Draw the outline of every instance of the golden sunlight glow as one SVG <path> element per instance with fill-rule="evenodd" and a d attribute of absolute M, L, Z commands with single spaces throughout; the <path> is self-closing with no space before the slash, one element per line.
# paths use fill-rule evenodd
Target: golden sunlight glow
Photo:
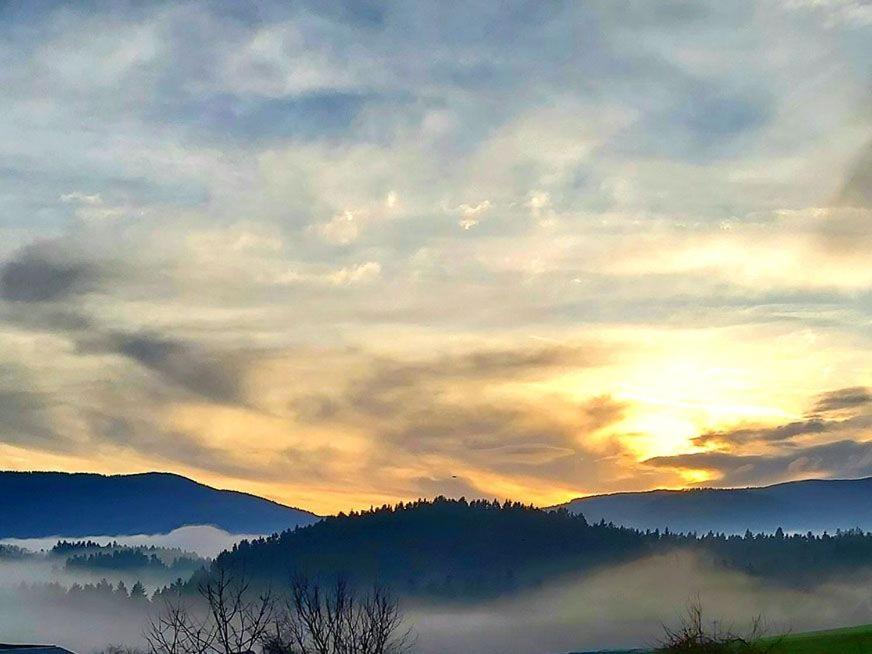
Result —
<path fill-rule="evenodd" d="M 619 427 L 621 441 L 641 460 L 659 456 L 665 456 L 685 453 L 695 449 L 690 440 L 700 432 L 697 425 L 687 419 L 665 412 L 646 411 L 637 409 L 634 415 L 621 423 Z"/>
<path fill-rule="evenodd" d="M 679 471 L 684 481 L 689 484 L 700 484 L 714 479 L 714 475 L 708 471 L 700 469 L 684 469 Z"/>

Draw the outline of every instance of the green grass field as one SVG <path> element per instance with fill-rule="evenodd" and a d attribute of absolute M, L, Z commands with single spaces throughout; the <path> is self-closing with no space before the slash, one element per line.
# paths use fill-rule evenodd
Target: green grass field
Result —
<path fill-rule="evenodd" d="M 772 654 L 872 654 L 872 624 L 866 626 L 819 632 L 803 633 L 785 637 L 778 645 Z"/>
<path fill-rule="evenodd" d="M 804 633 L 786 636 L 769 641 L 775 648 L 766 651 L 772 654 L 872 654 L 872 625 L 825 631 Z M 598 654 L 637 654 L 642 650 L 633 650 L 622 652 L 602 652 Z"/>

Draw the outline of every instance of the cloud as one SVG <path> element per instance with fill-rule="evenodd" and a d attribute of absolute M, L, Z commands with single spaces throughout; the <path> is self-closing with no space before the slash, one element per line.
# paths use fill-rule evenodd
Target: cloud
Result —
<path fill-rule="evenodd" d="M 343 268 L 332 273 L 328 276 L 328 280 L 334 285 L 339 286 L 345 286 L 370 283 L 381 275 L 382 268 L 380 263 L 371 261 L 348 268 Z"/>
<path fill-rule="evenodd" d="M 3 417 L 4 442 L 43 447 L 69 451 L 70 444 L 58 430 L 58 416 L 52 416 L 52 405 L 54 400 L 47 392 L 30 389 L 2 388 L 0 392 L 0 413 Z"/>
<path fill-rule="evenodd" d="M 118 333 L 108 335 L 96 344 L 92 342 L 85 344 L 91 347 L 95 345 L 127 358 L 158 374 L 166 381 L 215 402 L 241 402 L 245 401 L 244 384 L 244 368 L 232 356 L 222 355 L 207 348 L 179 340 L 151 334 L 125 334 Z"/>
<path fill-rule="evenodd" d="M 872 144 L 868 144 L 865 148 L 853 167 L 848 173 L 847 178 L 838 198 L 839 204 L 852 207 L 872 208 Z"/>
<path fill-rule="evenodd" d="M 37 244 L 23 249 L 12 259 L 4 263 L 0 269 L 0 297 L 6 301 L 25 303 L 37 303 L 59 301 L 85 293 L 93 289 L 98 277 L 96 268 L 86 261 L 75 261 L 66 257 L 49 244 Z"/>
<path fill-rule="evenodd" d="M 75 205 L 75 216 L 80 220 L 86 222 L 94 222 L 118 220 L 123 217 L 133 215 L 143 216 L 145 212 L 132 206 L 112 205 L 106 202 L 99 193 L 87 194 L 77 191 L 61 195 L 59 199 L 62 203 Z"/>
<path fill-rule="evenodd" d="M 830 28 L 835 28 L 844 25 L 851 27 L 864 27 L 872 24 L 872 9 L 865 0 L 792 0 L 785 3 L 788 8 L 817 13 L 825 19 L 825 24 Z"/>
<path fill-rule="evenodd" d="M 459 226 L 465 230 L 469 230 L 478 225 L 483 215 L 491 209 L 492 203 L 488 200 L 484 200 L 474 205 L 464 203 L 458 206 L 456 211 L 461 217 L 458 223 Z"/>
<path fill-rule="evenodd" d="M 699 450 L 673 455 L 650 458 L 644 464 L 663 469 L 706 471 L 711 477 L 700 483 L 707 485 L 755 485 L 808 477 L 859 477 L 872 475 L 872 398 L 865 387 L 852 387 L 826 392 L 812 398 L 806 419 L 773 426 L 744 426 L 705 432 L 691 440 Z"/>
<path fill-rule="evenodd" d="M 105 264 L 99 264 L 85 255 L 63 250 L 63 240 L 26 247 L 0 270 L 0 297 L 17 305 L 10 316 L 19 328 L 48 330 L 69 341 L 79 354 L 88 356 L 100 353 L 113 353 L 155 373 L 166 383 L 217 402 L 240 402 L 244 400 L 243 381 L 245 364 L 240 358 L 221 352 L 216 348 L 185 339 L 144 330 L 126 331 L 110 328 L 104 319 L 82 303 L 83 295 L 98 288 L 108 294 L 116 292 L 119 284 L 129 284 L 136 273 L 131 269 L 110 268 Z M 78 244 L 67 243 L 72 249 Z"/>
<path fill-rule="evenodd" d="M 437 398 L 436 389 L 453 385 L 482 384 L 489 382 L 506 383 L 515 380 L 538 377 L 557 370 L 601 365 L 607 355 L 597 344 L 586 347 L 567 345 L 535 346 L 500 349 L 494 348 L 480 348 L 419 360 L 411 359 L 373 358 L 364 365 L 364 372 L 346 388 L 341 400 L 351 408 L 374 414 L 386 415 L 398 410 L 409 410 L 420 404 L 425 411 L 428 403 Z M 432 418 L 440 423 L 451 423 L 448 415 L 440 415 L 440 409 L 434 409 Z M 456 430 L 461 431 L 465 428 L 462 421 L 458 421 Z"/>
<path fill-rule="evenodd" d="M 872 226 L 872 206 L 862 209 L 849 209 L 835 210 L 825 213 L 817 229 L 823 249 L 824 254 L 829 258 L 842 257 L 853 255 L 863 256 L 872 244 L 872 238 L 870 234 Z"/>
<path fill-rule="evenodd" d="M 339 245 L 346 245 L 357 239 L 359 232 L 359 227 L 354 212 L 346 210 L 335 216 L 329 221 L 318 226 L 317 230 L 320 236 L 327 241 Z"/>
<path fill-rule="evenodd" d="M 702 1 L 691 8 L 578 3 L 499 10 L 484 2 L 454 12 L 441 5 L 267 4 L 256 12 L 193 4 L 12 12 L 0 25 L 0 81 L 5 93 L 0 132 L 0 364 L 24 371 L 22 385 L 5 387 L 4 441 L 71 452 L 66 467 L 124 452 L 142 465 L 240 475 L 231 482 L 297 502 L 346 507 L 444 489 L 557 500 L 582 492 L 683 483 L 669 466 L 641 466 L 612 431 L 623 421 L 682 414 L 700 436 L 686 447 L 717 448 L 732 456 L 768 456 L 863 436 L 863 417 L 848 390 L 797 413 L 807 393 L 865 384 L 869 321 L 868 46 L 855 3 L 768 3 L 759 7 Z M 675 400 L 695 383 L 670 376 L 676 360 L 719 378 L 736 412 L 710 420 Z M 666 395 L 662 407 L 618 397 L 641 377 L 650 396 Z M 786 417 L 772 425 L 741 412 L 749 404 Z M 247 450 L 256 466 L 233 455 Z"/>
<path fill-rule="evenodd" d="M 503 386 L 546 378 L 560 370 L 576 370 L 603 364 L 606 355 L 597 347 L 572 344 L 540 346 L 468 349 L 427 359 L 403 359 L 379 357 L 357 358 L 358 370 L 339 391 L 316 396 L 305 394 L 291 405 L 302 424 L 372 435 L 370 457 L 357 459 L 364 479 L 379 469 L 403 471 L 391 483 L 403 496 L 427 494 L 438 488 L 444 494 L 460 489 L 463 495 L 478 497 L 507 496 L 524 488 L 555 486 L 578 492 L 576 484 L 603 481 L 612 473 L 611 463 L 600 465 L 605 455 L 593 436 L 623 418 L 626 405 L 605 395 L 575 402 L 556 397 L 542 397 L 538 401 L 498 390 Z M 620 457 L 621 451 L 611 448 L 606 456 Z"/>
<path fill-rule="evenodd" d="M 808 420 L 792 422 L 774 427 L 748 428 L 742 428 L 722 431 L 706 432 L 693 439 L 696 444 L 703 446 L 710 444 L 730 446 L 742 443 L 757 442 L 779 442 L 788 441 L 799 436 L 825 433 L 839 424 L 817 418 L 813 418 Z"/>
<path fill-rule="evenodd" d="M 824 477 L 831 478 L 856 478 L 872 476 L 872 441 L 843 440 L 825 444 L 791 449 L 789 453 L 774 455 L 748 455 L 725 452 L 707 452 L 659 457 L 646 460 L 644 464 L 659 467 L 704 470 L 717 474 L 714 481 L 706 481 L 703 485 L 732 486 L 761 485 L 796 479 Z"/>
<path fill-rule="evenodd" d="M 825 413 L 847 409 L 854 409 L 872 404 L 872 391 L 864 387 L 850 387 L 836 390 L 821 394 L 812 410 L 817 413 Z"/>

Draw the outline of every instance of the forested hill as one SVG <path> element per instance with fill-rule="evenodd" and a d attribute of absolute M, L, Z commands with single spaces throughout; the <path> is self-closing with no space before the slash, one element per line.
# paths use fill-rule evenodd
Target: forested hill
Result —
<path fill-rule="evenodd" d="M 106 476 L 97 474 L 45 472 L 0 472 L 0 538 L 26 538 L 50 536 L 67 537 L 165 533 L 186 525 L 212 525 L 235 534 L 267 534 L 314 522 L 318 518 L 308 512 L 244 493 L 215 489 L 178 475 L 163 473 Z"/>
<path fill-rule="evenodd" d="M 361 582 L 377 580 L 409 594 L 478 596 L 513 590 L 571 569 L 581 569 L 642 554 L 654 544 L 653 539 L 631 530 L 588 525 L 583 517 L 564 512 L 550 513 L 519 504 L 443 499 L 423 501 L 330 517 L 315 525 L 249 543 L 245 541 L 217 558 L 216 565 L 235 567 L 256 578 L 282 582 L 295 574 L 318 575 L 344 575 Z"/>
<path fill-rule="evenodd" d="M 769 536 L 679 535 L 660 531 L 643 532 L 602 523 L 590 525 L 582 516 L 563 511 L 545 511 L 513 503 L 470 502 L 440 498 L 434 499 L 327 518 L 317 524 L 240 545 L 220 555 L 214 565 L 242 572 L 260 582 L 285 583 L 294 575 L 342 575 L 364 584 L 377 579 L 403 594 L 466 597 L 490 596 L 534 586 L 567 573 L 582 573 L 597 567 L 683 547 L 696 550 L 716 564 L 793 583 L 835 574 L 872 564 L 872 535 L 849 532 L 837 536 L 785 535 L 780 532 Z"/>
<path fill-rule="evenodd" d="M 639 529 L 669 528 L 674 531 L 721 531 L 740 534 L 747 530 L 773 532 L 779 527 L 790 532 L 834 532 L 838 529 L 860 528 L 866 530 L 872 529 L 872 478 L 847 480 L 805 480 L 761 487 L 727 489 L 705 488 L 678 491 L 670 490 L 620 493 L 579 498 L 561 506 L 572 512 L 583 513 L 591 521 L 603 520 Z"/>

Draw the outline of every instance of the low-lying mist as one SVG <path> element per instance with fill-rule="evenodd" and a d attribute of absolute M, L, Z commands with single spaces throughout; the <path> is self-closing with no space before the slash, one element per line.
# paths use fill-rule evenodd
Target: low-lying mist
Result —
<path fill-rule="evenodd" d="M 474 604 L 454 603 L 406 603 L 406 613 L 417 635 L 415 651 L 421 654 L 467 653 L 486 654 L 542 654 L 655 644 L 664 624 L 676 623 L 689 602 L 699 599 L 709 619 L 740 630 L 759 614 L 765 618 L 773 634 L 872 622 L 872 570 L 852 576 L 851 581 L 829 582 L 804 590 L 775 586 L 742 573 L 719 570 L 691 553 L 678 552 L 597 571 L 582 578 L 570 578 L 510 598 Z M 108 603 L 102 598 L 65 603 L 17 586 L 22 582 L 45 582 L 46 570 L 32 569 L 27 562 L 7 562 L 0 566 L 0 642 L 51 642 L 85 654 L 104 648 L 108 643 L 143 646 L 142 631 L 150 610 L 149 603 L 122 602 Z"/>
<path fill-rule="evenodd" d="M 15 546 L 37 554 L 20 560 L 0 557 L 0 589 L 21 584 L 59 584 L 66 587 L 76 584 L 96 583 L 105 578 L 114 585 L 121 581 L 129 588 L 137 581 L 141 582 L 149 592 L 173 582 L 180 576 L 188 578 L 192 571 L 119 569 L 115 570 L 84 566 L 71 567 L 65 564 L 65 556 L 53 554 L 52 549 L 60 540 L 93 541 L 104 546 L 114 542 L 123 547 L 154 547 L 174 550 L 180 555 L 193 554 L 208 560 L 246 537 L 250 539 L 258 536 L 232 534 L 211 526 L 190 526 L 175 530 L 167 534 L 116 536 L 92 536 L 69 538 L 60 537 L 25 539 L 7 539 L 0 541 L 0 545 Z"/>
<path fill-rule="evenodd" d="M 146 546 L 153 545 L 157 547 L 176 548 L 210 558 L 244 539 L 250 540 L 260 537 L 260 534 L 232 534 L 210 525 L 183 526 L 166 534 L 147 534 L 115 536 L 111 535 L 76 536 L 71 540 L 91 540 L 99 542 L 116 541 L 121 545 L 136 546 Z M 0 545 L 6 544 L 20 547 L 33 551 L 48 550 L 60 540 L 72 538 L 61 536 L 20 539 L 13 538 L 0 540 Z"/>
<path fill-rule="evenodd" d="M 757 616 L 762 616 L 773 634 L 872 622 L 872 570 L 853 576 L 852 582 L 824 583 L 804 591 L 775 586 L 742 573 L 719 570 L 689 552 L 676 552 L 606 569 L 580 579 L 569 579 L 508 599 L 471 606 L 419 606 L 409 612 L 418 635 L 417 650 L 420 654 L 475 652 L 479 654 L 539 654 L 656 645 L 664 624 L 676 624 L 691 601 L 699 600 L 709 620 L 718 620 L 722 626 L 743 630 Z"/>
<path fill-rule="evenodd" d="M 51 549 L 59 540 L 94 541 L 104 545 L 113 541 L 125 547 L 152 546 L 194 553 L 205 558 L 211 558 L 244 538 L 252 539 L 258 536 L 232 534 L 211 526 L 187 526 L 166 534 L 117 536 L 53 537 L 26 539 L 3 539 L 0 543 L 43 554 L 21 558 L 0 558 L 0 642 L 57 644 L 84 654 L 102 649 L 109 644 L 143 645 L 142 631 L 152 608 L 148 602 L 137 602 L 118 596 L 102 597 L 95 593 L 78 593 L 74 599 L 65 596 L 65 591 L 74 585 L 95 584 L 104 578 L 115 587 L 121 580 L 129 590 L 136 581 L 141 581 L 149 592 L 173 581 L 170 577 L 131 571 L 72 569 L 64 565 L 64 557 L 50 556 Z"/>

